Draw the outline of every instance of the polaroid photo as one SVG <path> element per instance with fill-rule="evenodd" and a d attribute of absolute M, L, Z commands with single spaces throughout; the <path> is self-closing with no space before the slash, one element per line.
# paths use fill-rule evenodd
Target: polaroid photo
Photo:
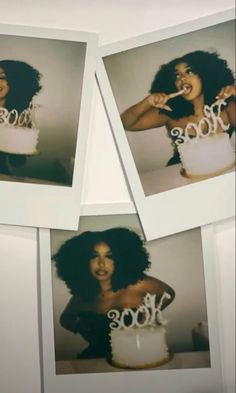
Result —
<path fill-rule="evenodd" d="M 213 15 L 108 45 L 99 48 L 100 59 L 97 69 L 97 78 L 119 152 L 146 238 L 150 240 L 234 216 L 235 144 L 235 31 L 234 10 L 228 10 Z"/>
<path fill-rule="evenodd" d="M 96 216 L 81 216 L 79 231 L 67 231 L 39 229 L 40 283 L 40 293 L 42 328 L 42 363 L 45 391 L 52 391 L 74 393 L 80 389 L 81 393 L 94 391 L 99 383 L 103 391 L 127 392 L 146 391 L 153 393 L 160 389 L 162 393 L 222 392 L 222 379 L 218 330 L 216 274 L 213 226 L 192 229 L 148 242 L 144 238 L 137 214 L 102 214 L 98 211 Z"/>
<path fill-rule="evenodd" d="M 0 223 L 5 224 L 68 229 L 77 229 L 80 211 L 80 203 L 87 145 L 97 51 L 97 35 L 94 33 L 36 27 L 1 24 L 0 29 L 1 56 L 0 61 L 0 196 L 1 202 Z"/>

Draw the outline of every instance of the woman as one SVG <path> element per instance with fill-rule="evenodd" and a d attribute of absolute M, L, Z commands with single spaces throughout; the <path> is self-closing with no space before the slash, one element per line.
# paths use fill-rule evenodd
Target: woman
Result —
<path fill-rule="evenodd" d="M 205 116 L 204 111 L 204 105 L 210 106 L 220 99 L 224 100 L 226 104 L 221 112 L 220 116 L 224 124 L 229 124 L 231 128 L 227 131 L 231 134 L 236 125 L 235 112 L 235 100 L 236 92 L 234 76 L 232 71 L 228 66 L 226 60 L 220 58 L 217 53 L 211 53 L 199 50 L 175 59 L 166 64 L 162 65 L 156 75 L 151 85 L 150 94 L 141 101 L 127 109 L 120 117 L 126 130 L 135 131 L 139 131 L 166 126 L 168 135 L 172 140 L 174 151 L 173 157 L 168 161 L 167 166 L 181 162 L 174 142 L 175 138 L 170 131 L 176 127 L 183 129 L 190 123 L 198 124 L 201 119 Z M 223 132 L 222 127 L 218 118 L 217 132 Z M 188 127 L 188 132 L 193 135 L 195 134 L 194 127 Z"/>
<path fill-rule="evenodd" d="M 24 110 L 29 108 L 33 98 L 41 89 L 40 80 L 41 76 L 39 72 L 27 63 L 21 61 L 9 60 L 2 60 L 0 63 L 0 124 L 3 123 L 3 113 L 1 113 L 1 108 L 6 108 L 9 112 L 14 109 L 20 114 Z M 8 164 L 18 167 L 24 164 L 26 160 L 25 156 L 0 152 L 0 173 L 10 174 Z"/>
<path fill-rule="evenodd" d="M 175 295 L 173 289 L 163 282 L 153 277 L 146 275 L 145 271 L 150 267 L 149 255 L 140 238 L 135 232 L 125 228 L 114 228 L 99 232 L 85 232 L 65 242 L 54 257 L 58 275 L 66 284 L 72 294 L 71 298 L 60 318 L 61 326 L 75 333 L 80 333 L 90 344 L 78 357 L 83 358 L 110 357 L 109 326 L 110 321 L 107 316 L 107 312 L 111 309 L 138 308 L 143 302 L 146 293 L 156 294 L 156 302 L 160 300 L 165 291 L 170 295 L 169 299 L 165 298 L 162 309 L 172 302 Z"/>

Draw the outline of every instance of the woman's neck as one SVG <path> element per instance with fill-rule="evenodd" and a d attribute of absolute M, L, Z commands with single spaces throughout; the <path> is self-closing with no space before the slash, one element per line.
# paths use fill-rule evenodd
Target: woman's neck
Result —
<path fill-rule="evenodd" d="M 107 292 L 112 289 L 111 283 L 110 279 L 109 281 L 100 282 L 100 287 L 101 293 L 103 293 Z"/>
<path fill-rule="evenodd" d="M 203 115 L 204 101 L 204 97 L 202 93 L 201 95 L 194 99 L 192 102 L 194 109 L 194 114 L 198 116 L 202 116 Z"/>
<path fill-rule="evenodd" d="M 5 98 L 1 99 L 0 100 L 0 108 L 5 108 L 6 100 Z"/>

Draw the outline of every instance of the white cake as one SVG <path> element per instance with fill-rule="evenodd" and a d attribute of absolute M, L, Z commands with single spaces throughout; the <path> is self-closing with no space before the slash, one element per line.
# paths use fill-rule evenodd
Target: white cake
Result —
<path fill-rule="evenodd" d="M 168 348 L 166 344 L 166 329 L 162 326 L 147 326 L 149 327 L 140 328 L 136 327 L 129 329 L 115 330 L 111 331 L 112 360 L 114 364 L 120 367 L 131 368 L 143 368 L 154 367 L 168 360 L 169 356 Z"/>
<path fill-rule="evenodd" d="M 110 325 L 111 329 L 110 336 L 112 361 L 113 365 L 123 368 L 140 369 L 155 367 L 168 361 L 170 358 L 166 341 L 166 330 L 163 325 L 167 323 L 163 318 L 160 311 L 162 303 L 164 298 L 170 296 L 165 292 L 158 307 L 155 302 L 155 295 L 146 294 L 144 301 L 144 305 L 140 306 L 135 312 L 133 309 L 124 309 L 121 313 L 117 310 L 109 310 L 108 317 L 114 320 Z M 145 320 L 139 321 L 141 315 Z M 128 318 L 129 322 L 128 324 L 126 318 Z"/>
<path fill-rule="evenodd" d="M 178 146 L 180 157 L 186 176 L 194 178 L 195 177 L 208 177 L 220 174 L 232 168 L 235 164 L 235 153 L 228 134 L 224 132 L 225 133 L 211 135 L 204 138 L 200 138 L 192 143 L 190 142 Z"/>
<path fill-rule="evenodd" d="M 14 109 L 9 112 L 6 108 L 0 108 L 0 151 L 5 153 L 16 154 L 33 155 L 37 153 L 37 147 L 39 134 L 39 130 L 35 128 L 34 123 L 32 117 L 32 104 L 29 108 L 18 114 L 18 112 Z"/>
<path fill-rule="evenodd" d="M 225 105 L 224 101 L 220 101 L 210 107 L 205 105 L 204 110 L 205 117 L 203 117 L 198 124 L 190 123 L 186 126 L 184 130 L 178 127 L 171 130 L 171 134 L 177 137 L 175 141 L 180 156 L 181 162 L 183 167 L 181 173 L 190 178 L 207 178 L 221 174 L 233 168 L 235 164 L 235 155 L 234 148 L 226 131 L 230 128 L 230 124 L 225 125 L 220 115 L 221 111 L 221 106 Z M 195 133 L 196 134 L 191 135 L 193 128 Z M 215 110 L 215 106 L 217 106 L 217 113 Z"/>
<path fill-rule="evenodd" d="M 33 128 L 21 127 L 15 127 L 0 125 L 0 151 L 13 154 L 19 154 L 32 155 L 37 153 L 37 146 L 38 142 L 39 130 Z"/>

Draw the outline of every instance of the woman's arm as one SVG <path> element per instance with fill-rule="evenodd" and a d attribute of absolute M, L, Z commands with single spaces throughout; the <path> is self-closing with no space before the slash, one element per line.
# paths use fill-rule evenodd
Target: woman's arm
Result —
<path fill-rule="evenodd" d="M 62 313 L 60 317 L 60 323 L 62 327 L 74 333 L 77 333 L 78 329 L 78 313 L 80 309 L 80 301 L 78 297 L 72 296 L 66 307 Z"/>
<path fill-rule="evenodd" d="M 158 304 L 162 296 L 165 292 L 170 295 L 170 298 L 164 298 L 163 303 L 161 309 L 162 310 L 165 308 L 174 300 L 175 296 L 175 291 L 168 285 L 162 281 L 156 278 L 150 276 L 146 276 L 143 281 L 143 289 L 144 289 L 146 293 L 156 294 L 156 303 Z"/>
<path fill-rule="evenodd" d="M 236 127 L 236 86 L 234 85 L 230 85 L 221 89 L 216 98 L 225 100 L 231 97 L 234 97 L 234 102 L 233 100 L 229 102 L 229 103 L 225 110 L 228 116 L 229 122 L 232 127 Z"/>
<path fill-rule="evenodd" d="M 236 101 L 232 102 L 232 100 L 228 105 L 226 109 L 226 112 L 228 116 L 230 125 L 235 128 L 236 126 Z"/>
<path fill-rule="evenodd" d="M 160 127 L 166 124 L 168 120 L 168 116 L 164 114 L 160 113 L 160 108 L 170 110 L 170 108 L 164 104 L 167 102 L 167 95 L 159 94 L 153 94 L 148 96 L 141 101 L 127 109 L 121 114 L 121 118 L 123 125 L 126 130 L 133 131 L 140 131 L 153 128 Z"/>

